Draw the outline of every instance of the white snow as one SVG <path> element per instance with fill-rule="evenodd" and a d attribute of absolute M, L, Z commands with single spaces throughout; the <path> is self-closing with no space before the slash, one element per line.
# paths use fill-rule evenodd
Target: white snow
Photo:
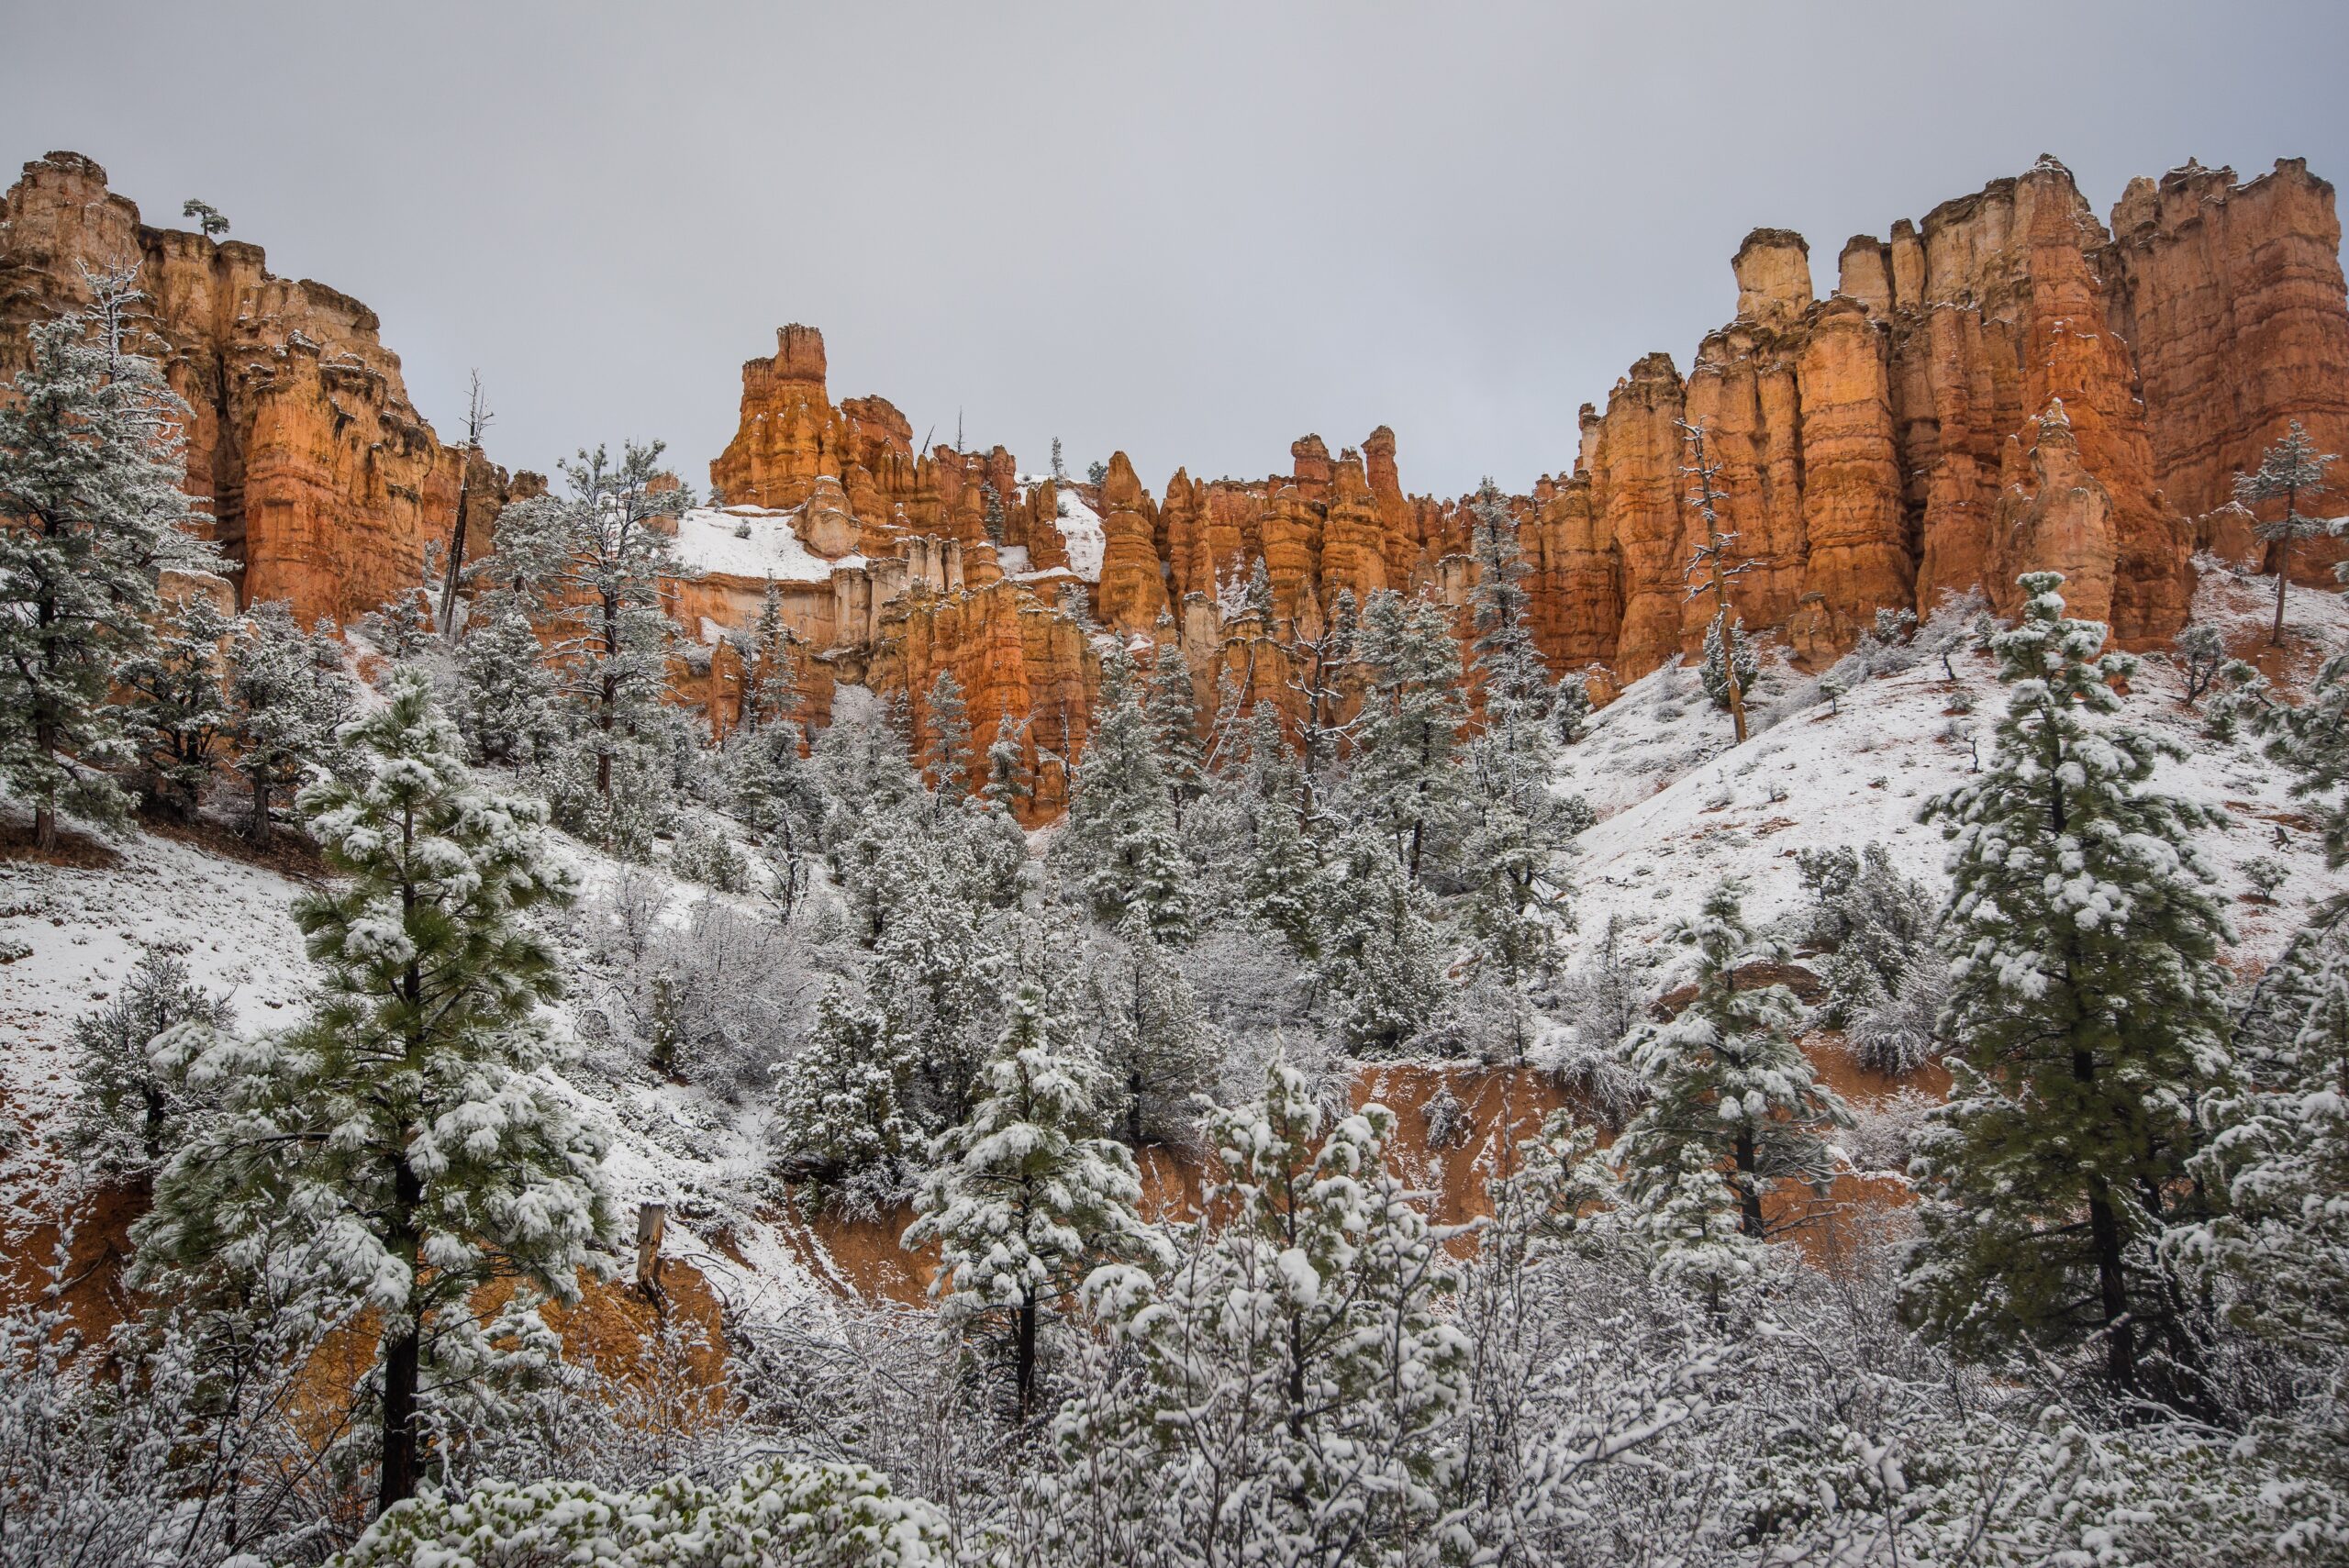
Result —
<path fill-rule="evenodd" d="M 1019 575 L 1030 572 L 1032 563 L 1028 547 L 1020 545 L 1006 545 L 997 549 L 997 562 L 1000 568 L 1007 575 Z"/>
<path fill-rule="evenodd" d="M 1098 584 L 1106 544 L 1100 517 L 1072 487 L 1058 489 L 1059 527 L 1072 571 L 1082 580 Z"/>
<path fill-rule="evenodd" d="M 679 559 L 700 571 L 754 580 L 771 578 L 779 582 L 821 583 L 829 581 L 836 569 L 863 567 L 866 560 L 857 553 L 829 560 L 809 550 L 791 526 L 798 512 L 741 506 L 722 508 L 696 507 L 679 516 L 675 547 Z"/>
<path fill-rule="evenodd" d="M 1882 842 L 1898 868 L 1940 894 L 1948 886 L 1942 827 L 1916 819 L 1926 801 L 1970 775 L 1973 738 L 1987 761 L 2008 697 L 1987 654 L 1954 655 L 1955 684 L 1944 679 L 1939 661 L 1857 684 L 1831 714 L 1826 703 L 1793 713 L 1732 749 L 1729 717 L 1707 702 L 1695 670 L 1668 666 L 1643 678 L 1591 719 L 1586 737 L 1564 751 L 1558 787 L 1583 794 L 1602 819 L 1579 838 L 1566 874 L 1578 930 L 1566 940 L 1570 951 L 1601 939 L 1612 915 L 1624 939 L 1639 946 L 1658 941 L 1674 917 L 1694 914 L 1717 879 L 1733 873 L 1746 884 L 1744 912 L 1757 929 L 1793 911 L 1801 898 L 1797 851 Z M 2189 749 L 2187 762 L 2162 766 L 2153 784 L 2224 812 L 2232 828 L 2204 846 L 2239 939 L 2232 956 L 2239 966 L 2270 962 L 2305 917 L 2307 904 L 2349 887 L 2349 875 L 2329 872 L 2302 804 L 2288 797 L 2288 774 L 2263 758 L 2249 738 L 2221 743 L 2202 733 L 2202 711 L 2180 703 L 2181 677 L 2166 659 L 2145 656 L 2121 717 L 2168 733 Z M 2238 652 L 2254 651 L 2272 609 L 2272 578 L 2243 577 L 2207 562 L 2195 617 L 2221 626 Z M 2319 590 L 2294 589 L 2287 609 L 2305 663 L 2349 640 L 2349 598 Z M 2244 863 L 2264 856 L 2289 873 L 2273 905 L 2251 899 Z M 1800 679 L 1781 669 L 1765 679 L 1790 686 Z"/>

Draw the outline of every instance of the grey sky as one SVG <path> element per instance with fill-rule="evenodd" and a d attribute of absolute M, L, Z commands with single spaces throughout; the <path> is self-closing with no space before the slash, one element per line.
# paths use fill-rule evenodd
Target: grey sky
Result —
<path fill-rule="evenodd" d="M 155 223 L 202 195 L 285 275 L 318 277 L 375 307 L 421 408 L 446 434 L 476 365 L 496 407 L 493 456 L 540 469 L 581 443 L 660 435 L 696 485 L 734 427 L 739 366 L 790 319 L 824 328 L 835 396 L 877 391 L 948 439 L 960 406 L 973 444 L 1003 442 L 1038 468 L 1057 433 L 1075 463 L 1124 448 L 1154 490 L 1172 470 L 1260 476 L 1308 429 L 1340 446 L 1391 423 L 1408 489 L 1456 494 L 1488 470 L 1512 489 L 1572 463 L 1577 405 L 1603 397 L 1638 354 L 1663 348 L 1680 364 L 1735 303 L 1727 258 L 1757 223 L 1804 231 L 1823 284 L 1842 243 L 2055 152 L 2104 213 L 2127 178 L 2197 157 L 2251 175 L 2292 154 L 2332 179 L 2349 174 L 2349 119 L 2338 95 L 2349 7 L 2341 4 L 1787 4 L 941 6 L 258 4 L 0 0 L 0 170 L 61 147 L 94 156 Z"/>

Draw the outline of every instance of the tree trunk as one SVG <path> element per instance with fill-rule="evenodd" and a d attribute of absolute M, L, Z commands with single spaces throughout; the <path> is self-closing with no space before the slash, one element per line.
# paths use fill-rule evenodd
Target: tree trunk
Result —
<path fill-rule="evenodd" d="M 1749 1129 L 1739 1132 L 1734 1152 L 1741 1216 L 1741 1228 L 1743 1234 L 1756 1240 L 1764 1239 L 1765 1228 L 1756 1173 L 1756 1151 L 1753 1132 Z"/>
<path fill-rule="evenodd" d="M 2284 632 L 2284 621 L 2289 556 L 2293 540 L 2288 532 L 2278 542 L 2277 563 L 2277 584 L 2274 618 L 2270 645 L 2280 645 Z"/>
<path fill-rule="evenodd" d="M 461 482 L 452 529 L 450 551 L 440 604 L 440 629 L 444 641 L 453 641 L 455 637 L 454 611 L 466 548 L 467 517 L 473 452 L 468 450 L 461 468 Z"/>
<path fill-rule="evenodd" d="M 1017 1333 L 1015 1377 L 1019 1413 L 1023 1421 L 1032 1408 L 1034 1378 L 1037 1355 L 1037 1326 L 1038 1307 L 1031 1286 L 1023 1296 L 1017 1313 Z"/>
<path fill-rule="evenodd" d="M 420 1375 L 420 1321 L 412 1315 L 384 1337 L 383 1448 L 376 1513 L 416 1494 L 417 1449 L 416 1419 Z M 419 1256 L 414 1218 L 422 1202 L 421 1184 L 403 1151 L 393 1159 L 394 1201 L 388 1221 L 390 1249 L 409 1265 L 412 1280 Z"/>
<path fill-rule="evenodd" d="M 2137 1391 L 2134 1325 L 2129 1319 L 2128 1299 L 2118 1218 L 2110 1201 L 2100 1193 L 2089 1200 L 2090 1229 L 2097 1257 L 2099 1289 L 2099 1304 L 2105 1318 L 2107 1378 L 2115 1389 L 2133 1396 Z"/>
<path fill-rule="evenodd" d="M 251 776 L 252 789 L 252 808 L 249 835 L 254 845 L 264 846 L 269 843 L 271 830 L 269 806 L 270 792 L 265 775 L 257 773 Z"/>

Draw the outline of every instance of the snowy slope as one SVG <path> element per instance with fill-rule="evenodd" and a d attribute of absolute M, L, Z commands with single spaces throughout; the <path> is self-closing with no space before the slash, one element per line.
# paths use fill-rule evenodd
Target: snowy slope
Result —
<path fill-rule="evenodd" d="M 239 1028 L 256 1031 L 293 1022 L 314 975 L 290 913 L 301 882 L 175 840 L 141 832 L 119 844 L 113 864 L 87 868 L 0 858 L 0 1118 L 52 1131 L 72 1092 L 68 1046 L 73 1020 L 104 1000 L 146 949 L 160 947 L 180 957 L 198 983 L 232 995 Z M 624 1215 L 643 1200 L 668 1203 L 672 1218 L 664 1254 L 691 1260 L 734 1307 L 780 1315 L 833 1311 L 839 1295 L 818 1282 L 826 1262 L 812 1233 L 759 1196 L 763 1167 L 763 1112 L 735 1110 L 698 1089 L 635 1073 L 622 1078 L 578 1065 L 560 1074 L 559 1085 L 583 1118 L 610 1142 L 607 1173 Z M 578 878 L 584 904 L 617 881 L 622 869 L 607 856 L 551 832 L 548 848 Z M 48 1178 L 29 1158 L 0 1166 L 0 1184 L 14 1189 Z M 702 888 L 672 882 L 665 917 L 681 923 Z M 572 1034 L 570 1016 L 559 1010 L 550 1022 L 560 1037 Z"/>
<path fill-rule="evenodd" d="M 779 582 L 821 583 L 829 581 L 835 569 L 861 567 L 866 563 L 860 554 L 828 560 L 809 550 L 790 525 L 797 511 L 743 506 L 691 509 L 679 516 L 674 551 L 681 560 L 700 571 L 751 579 L 771 578 Z"/>
<path fill-rule="evenodd" d="M 1085 581 L 1098 583 L 1106 543 L 1101 519 L 1072 484 L 1063 483 L 1056 489 L 1059 528 L 1072 572 Z M 1044 483 L 1050 475 L 1021 475 L 1022 486 Z"/>
<path fill-rule="evenodd" d="M 1603 936 L 1610 915 L 1634 944 L 1656 941 L 1673 917 L 1692 913 L 1719 877 L 1734 874 L 1746 882 L 1746 914 L 1758 927 L 1793 909 L 1800 897 L 1797 851 L 1883 842 L 1900 869 L 1938 891 L 1947 888 L 1941 826 L 1916 820 L 1926 801 L 1968 777 L 1976 739 L 1987 760 L 2006 699 L 1988 656 L 1963 652 L 1952 660 L 1958 680 L 1947 681 L 1938 661 L 1861 684 L 1831 712 L 1825 702 L 1798 709 L 1799 677 L 1774 670 L 1763 686 L 1783 694 L 1744 748 L 1731 748 L 1730 719 L 1707 703 L 1694 670 L 1667 667 L 1644 677 L 1592 718 L 1586 737 L 1566 751 L 1559 787 L 1584 795 L 1602 819 L 1580 837 L 1569 878 L 1579 929 L 1570 949 Z M 2238 931 L 2237 962 L 2269 961 L 2300 921 L 2306 903 L 2349 886 L 2349 879 L 2324 870 L 2321 844 L 2286 790 L 2290 779 L 2245 741 L 2215 742 L 2201 733 L 2201 713 L 2180 704 L 2181 679 L 2165 657 L 2145 658 L 2123 717 L 2166 731 L 2190 750 L 2188 762 L 2162 768 L 2156 784 L 2226 812 L 2232 828 L 2206 845 Z M 2220 626 L 2238 655 L 2260 652 L 2272 604 L 2272 580 L 2243 576 L 2207 563 L 2195 618 Z M 2338 595 L 2298 589 L 2290 599 L 2290 675 L 2303 678 L 2320 650 L 2349 644 L 2349 602 Z M 2264 856 L 2289 871 L 2274 905 L 2248 900 L 2244 862 Z"/>

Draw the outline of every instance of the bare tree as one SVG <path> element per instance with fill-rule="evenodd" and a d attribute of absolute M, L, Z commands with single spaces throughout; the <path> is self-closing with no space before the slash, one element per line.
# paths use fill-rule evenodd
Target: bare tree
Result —
<path fill-rule="evenodd" d="M 456 634 L 454 611 L 459 584 L 464 565 L 467 543 L 467 514 L 470 498 L 470 479 L 474 462 L 480 455 L 482 435 L 494 417 L 486 405 L 478 371 L 471 375 L 464 454 L 462 462 L 460 484 L 440 606 L 440 623 L 444 639 L 454 642 Z"/>
<path fill-rule="evenodd" d="M 1738 533 L 1720 529 L 1715 479 L 1720 465 L 1707 461 L 1704 426 L 1675 420 L 1675 425 L 1689 444 L 1691 462 L 1679 470 L 1693 482 L 1687 498 L 1704 522 L 1705 539 L 1695 550 L 1684 573 L 1684 581 L 1703 573 L 1704 580 L 1689 590 L 1690 599 L 1708 593 L 1712 598 L 1720 650 L 1721 677 L 1726 687 L 1736 742 L 1742 745 L 1748 735 L 1742 684 L 1736 668 L 1733 628 L 1728 593 L 1729 583 L 1753 568 L 1753 562 L 1735 556 Z"/>

